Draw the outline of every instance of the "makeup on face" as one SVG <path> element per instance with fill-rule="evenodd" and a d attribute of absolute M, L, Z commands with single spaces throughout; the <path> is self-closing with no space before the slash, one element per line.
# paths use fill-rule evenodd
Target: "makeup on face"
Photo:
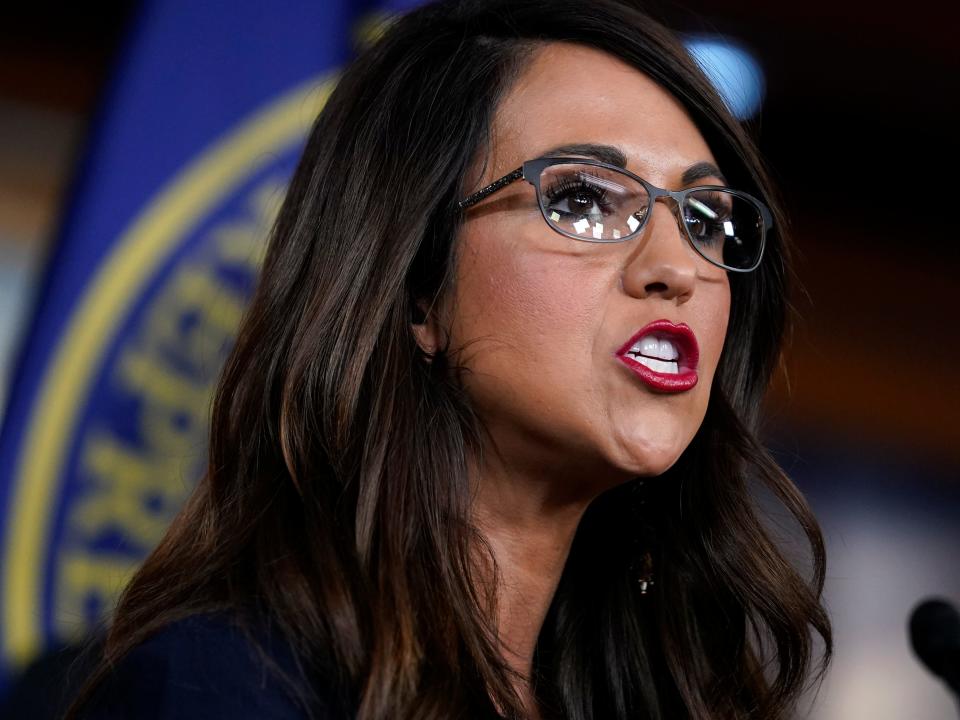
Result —
<path fill-rule="evenodd" d="M 699 357 L 699 349 L 696 337 L 691 328 L 684 323 L 674 323 L 667 319 L 660 319 L 650 323 L 633 334 L 630 339 L 614 353 L 615 357 L 649 387 L 657 391 L 673 393 L 688 391 L 697 385 L 698 379 L 696 370 Z"/>
<path fill-rule="evenodd" d="M 715 370 L 723 348 L 730 307 L 729 276 L 692 249 L 671 203 L 650 204 L 646 227 L 637 236 L 617 243 L 612 230 L 631 231 L 630 213 L 615 223 L 594 191 L 614 192 L 616 188 L 596 183 L 596 165 L 587 176 L 570 177 L 571 183 L 544 182 L 542 191 L 551 190 L 550 204 L 545 209 L 531 188 L 517 182 L 463 224 L 449 319 L 451 348 L 467 350 L 460 356 L 465 390 L 500 454 L 511 467 L 570 474 L 573 468 L 592 468 L 576 480 L 590 494 L 634 476 L 658 476 L 675 463 L 703 423 Z M 498 108 L 486 173 L 470 185 L 476 195 L 529 158 L 558 151 L 569 157 L 627 166 L 659 188 L 684 188 L 721 181 L 716 157 L 680 103 L 649 77 L 597 50 L 557 43 L 545 48 Z M 574 94 L 556 93 L 557 86 L 589 87 L 599 79 L 622 92 L 600 94 L 587 106 Z M 570 212 L 569 237 L 549 225 Z"/>

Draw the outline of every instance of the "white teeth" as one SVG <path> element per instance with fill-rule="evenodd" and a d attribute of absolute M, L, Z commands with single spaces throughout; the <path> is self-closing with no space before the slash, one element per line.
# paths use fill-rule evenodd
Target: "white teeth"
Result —
<path fill-rule="evenodd" d="M 679 371 L 677 362 L 667 362 L 641 356 L 639 357 L 632 357 L 635 361 L 657 372 L 673 374 L 678 374 Z"/>
<path fill-rule="evenodd" d="M 640 353 L 648 357 L 660 357 L 659 350 L 660 344 L 656 337 L 649 335 L 640 340 L 639 347 L 635 346 L 636 350 Z"/>
<path fill-rule="evenodd" d="M 647 335 L 632 347 L 630 353 L 638 353 L 651 358 L 657 358 L 661 360 L 672 361 L 676 361 L 679 357 L 679 353 L 673 342 L 667 339 L 658 339 L 652 335 Z"/>
<path fill-rule="evenodd" d="M 679 356 L 678 350 L 670 340 L 664 339 L 659 340 L 659 352 L 656 357 L 666 360 L 677 360 Z"/>

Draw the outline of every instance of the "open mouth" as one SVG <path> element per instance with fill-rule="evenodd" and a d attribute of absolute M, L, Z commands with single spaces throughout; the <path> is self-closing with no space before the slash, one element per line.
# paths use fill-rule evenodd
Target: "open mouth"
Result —
<path fill-rule="evenodd" d="M 638 331 L 616 352 L 616 356 L 645 383 L 658 390 L 679 391 L 689 389 L 696 385 L 697 379 L 696 369 L 699 356 L 699 351 L 694 332 L 684 323 L 674 323 L 664 318 L 653 322 Z"/>
<path fill-rule="evenodd" d="M 628 350 L 626 354 L 637 362 L 657 372 L 671 374 L 677 374 L 683 369 L 689 369 L 682 362 L 680 353 L 676 343 L 669 337 L 661 333 L 649 333 L 643 337 Z"/>

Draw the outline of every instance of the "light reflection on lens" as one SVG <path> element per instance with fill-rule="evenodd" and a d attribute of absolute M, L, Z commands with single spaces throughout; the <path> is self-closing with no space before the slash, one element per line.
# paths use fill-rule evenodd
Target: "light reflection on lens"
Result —
<path fill-rule="evenodd" d="M 650 209 L 650 197 L 643 183 L 616 169 L 591 165 L 561 163 L 545 166 L 540 175 L 540 202 L 544 217 L 551 226 L 568 236 L 580 240 L 596 242 L 619 242 L 633 237 L 641 231 Z M 682 225 L 694 249 L 710 262 L 734 270 L 747 270 L 755 267 L 762 251 L 764 228 L 763 214 L 758 206 L 749 198 L 722 186 L 691 190 L 683 200 Z"/>

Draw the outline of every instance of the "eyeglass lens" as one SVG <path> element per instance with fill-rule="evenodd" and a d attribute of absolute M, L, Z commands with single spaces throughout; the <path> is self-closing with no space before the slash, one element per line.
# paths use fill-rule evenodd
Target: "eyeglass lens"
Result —
<path fill-rule="evenodd" d="M 617 242 L 636 232 L 644 224 L 651 205 L 649 195 L 643 185 L 632 178 L 609 168 L 583 164 L 558 164 L 545 167 L 540 176 L 540 204 L 547 222 L 564 233 L 586 240 L 605 242 Z M 762 249 L 763 219 L 759 208 L 747 198 L 718 188 L 687 193 L 682 212 L 686 232 L 698 251 L 709 260 L 734 269 L 753 268 Z"/>

